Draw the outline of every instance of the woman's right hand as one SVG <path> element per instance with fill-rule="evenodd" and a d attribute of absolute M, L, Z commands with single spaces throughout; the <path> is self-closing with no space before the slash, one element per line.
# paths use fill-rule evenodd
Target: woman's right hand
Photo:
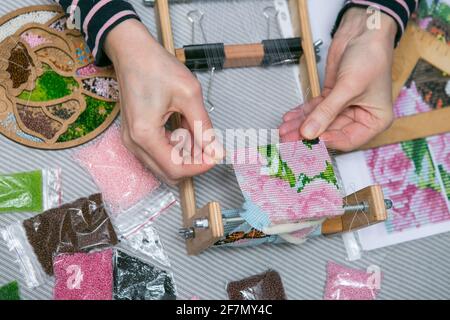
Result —
<path fill-rule="evenodd" d="M 213 150 L 223 150 L 218 142 L 210 143 L 215 138 L 211 138 L 212 123 L 204 106 L 202 92 L 200 84 L 190 71 L 173 56 L 166 51 L 150 34 L 142 23 L 137 20 L 131 19 L 123 22 L 113 29 L 108 35 L 105 42 L 105 50 L 113 63 L 119 81 L 122 122 L 122 135 L 123 141 L 127 148 L 149 167 L 156 174 L 167 182 L 174 184 L 185 178 L 203 173 L 212 168 L 217 161 L 221 159 L 221 153 Z M 165 126 L 169 118 L 174 113 L 181 113 L 182 119 L 183 135 L 185 139 L 183 144 L 185 152 L 180 162 L 180 144 L 172 139 L 172 132 L 168 131 Z M 204 140 L 205 131 L 209 134 L 211 139 Z M 201 130 L 197 130 L 194 138 L 194 128 L 201 126 Z M 205 143 L 210 145 L 205 149 Z"/>

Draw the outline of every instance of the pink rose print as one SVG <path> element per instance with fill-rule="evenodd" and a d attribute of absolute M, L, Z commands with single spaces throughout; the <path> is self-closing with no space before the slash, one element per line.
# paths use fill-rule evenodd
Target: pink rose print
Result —
<path fill-rule="evenodd" d="M 303 173 L 310 177 L 318 175 L 326 169 L 326 162 L 331 163 L 330 157 L 323 142 L 316 145 L 312 145 L 312 150 L 300 142 L 301 143 L 288 143 L 280 144 L 279 151 L 282 158 L 296 174 L 296 178 L 301 173 Z"/>
<path fill-rule="evenodd" d="M 411 202 L 411 210 L 421 213 L 426 212 L 428 217 L 428 221 L 432 223 L 437 223 L 449 220 L 450 216 L 445 200 L 441 193 L 430 188 L 424 189 L 419 189 L 414 195 Z"/>
<path fill-rule="evenodd" d="M 394 204 L 392 211 L 392 216 L 389 222 L 393 227 L 394 231 L 399 232 L 411 228 L 417 228 L 424 224 L 433 223 L 437 223 L 450 220 L 450 213 L 448 209 L 444 198 L 441 193 L 430 188 L 421 189 L 410 183 L 403 191 L 402 193 L 396 194 L 386 194 L 386 197 L 390 198 Z"/>
<path fill-rule="evenodd" d="M 415 82 L 413 81 L 410 87 L 403 87 L 394 105 L 394 113 L 396 117 L 403 117 L 412 115 L 418 113 L 426 112 L 432 110 L 428 104 L 424 102 L 423 98 L 418 91 Z"/>
<path fill-rule="evenodd" d="M 435 160 L 438 165 L 442 165 L 445 171 L 450 173 L 450 134 L 444 134 L 428 138 L 428 142 L 431 147 Z"/>
<path fill-rule="evenodd" d="M 413 163 L 405 154 L 400 144 L 395 144 L 367 151 L 366 154 L 367 163 L 371 172 L 373 180 L 378 184 L 382 185 L 386 193 L 397 193 L 401 191 L 406 187 L 408 183 L 407 179 L 413 167 Z"/>
<path fill-rule="evenodd" d="M 409 184 L 401 193 L 395 194 L 385 194 L 385 197 L 389 198 L 393 201 L 394 205 L 393 209 L 391 211 L 391 217 L 389 220 L 388 225 L 392 226 L 393 230 L 399 232 L 409 228 L 416 227 L 420 227 L 420 221 L 417 220 L 416 215 L 416 210 L 412 210 L 411 206 L 411 202 L 414 196 L 419 189 L 413 184 Z"/>

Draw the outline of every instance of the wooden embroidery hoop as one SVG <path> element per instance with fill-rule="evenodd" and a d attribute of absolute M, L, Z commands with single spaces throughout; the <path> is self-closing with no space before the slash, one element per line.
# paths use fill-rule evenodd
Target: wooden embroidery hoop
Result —
<path fill-rule="evenodd" d="M 183 218 L 183 226 L 194 230 L 195 234 L 194 238 L 186 240 L 187 254 L 196 255 L 208 248 L 224 237 L 224 226 L 220 202 L 213 201 L 201 208 L 197 208 L 193 178 L 189 178 L 180 183 L 180 196 Z M 345 198 L 346 204 L 359 204 L 363 202 L 369 204 L 369 209 L 361 220 L 356 213 L 347 213 L 342 216 L 329 219 L 322 224 L 322 233 L 330 235 L 354 230 L 387 220 L 387 214 L 382 190 L 380 186 L 371 186 Z M 303 92 L 311 91 L 311 98 L 319 96 L 321 90 L 317 70 L 315 49 L 309 22 L 307 0 L 290 0 L 289 5 L 293 20 L 293 27 L 301 38 L 301 45 L 303 52 L 300 62 L 300 78 Z M 184 57 L 181 49 L 175 49 L 172 31 L 169 4 L 169 0 L 156 0 L 155 6 L 158 17 L 159 27 L 164 47 L 183 62 Z M 194 227 L 196 221 L 207 218 L 209 227 L 205 228 Z M 179 127 L 181 122 L 180 116 L 176 115 L 173 119 L 173 127 Z M 247 60 L 249 56 L 255 57 L 254 53 L 242 54 Z M 234 61 L 233 66 L 241 66 L 238 62 Z M 255 55 L 258 56 L 258 48 Z"/>
<path fill-rule="evenodd" d="M 420 29 L 416 24 L 410 23 L 406 29 L 405 33 L 398 47 L 395 51 L 392 76 L 393 82 L 393 96 L 395 100 L 416 66 L 420 59 L 422 59 L 444 72 L 450 75 L 450 46 L 440 41 L 430 33 Z M 430 111 L 396 119 L 390 128 L 361 148 L 363 150 L 377 147 L 441 134 L 450 131 L 450 106 L 445 108 Z"/>
<path fill-rule="evenodd" d="M 25 46 L 34 63 L 41 65 L 41 61 L 49 66 L 53 66 L 52 70 L 60 75 L 64 77 L 72 77 L 78 83 L 78 88 L 72 92 L 72 94 L 63 98 L 42 102 L 32 102 L 24 101 L 18 98 L 19 92 L 10 92 L 9 100 L 4 97 L 0 97 L 1 101 L 8 105 L 22 104 L 32 107 L 40 107 L 46 116 L 54 120 L 63 125 L 58 131 L 53 139 L 46 139 L 38 133 L 28 129 L 22 122 L 18 115 L 17 108 L 13 108 L 18 127 L 23 132 L 44 140 L 46 143 L 35 142 L 7 132 L 2 131 L 3 135 L 14 141 L 27 146 L 40 149 L 49 149 L 54 150 L 70 148 L 83 144 L 93 139 L 107 129 L 116 118 L 120 110 L 120 103 L 113 100 L 95 95 L 87 90 L 83 90 L 83 80 L 98 77 L 116 78 L 113 69 L 103 69 L 92 76 L 85 77 L 81 76 L 74 77 L 74 73 L 79 68 L 89 64 L 78 63 L 73 42 L 67 38 L 72 37 L 82 38 L 81 33 L 74 30 L 67 30 L 62 34 L 48 27 L 65 16 L 60 7 L 55 5 L 45 5 L 43 6 L 32 6 L 19 9 L 8 14 L 0 18 L 0 26 L 17 16 L 38 11 L 56 12 L 57 15 L 44 24 L 32 23 L 28 23 L 21 27 L 15 34 L 19 34 L 31 29 L 39 29 L 56 39 L 57 44 L 46 47 L 49 48 L 55 48 L 65 53 L 74 63 L 73 71 L 66 72 L 54 67 L 51 56 L 38 58 L 36 52 L 41 50 L 43 46 L 38 46 L 34 48 L 30 48 L 23 40 L 19 42 Z M 89 96 L 101 101 L 110 102 L 116 102 L 115 107 L 102 124 L 91 132 L 77 139 L 65 142 L 56 142 L 59 136 L 65 132 L 70 124 L 74 122 L 86 108 L 86 103 L 83 95 Z M 48 112 L 43 106 L 57 105 L 72 100 L 76 100 L 79 104 L 79 111 L 68 119 L 64 120 L 58 118 Z M 25 85 L 20 87 L 34 88 L 35 80 L 38 76 L 42 74 L 42 68 L 36 68 L 36 74 Z M 6 90 L 5 86 L 0 83 L 0 86 Z"/>

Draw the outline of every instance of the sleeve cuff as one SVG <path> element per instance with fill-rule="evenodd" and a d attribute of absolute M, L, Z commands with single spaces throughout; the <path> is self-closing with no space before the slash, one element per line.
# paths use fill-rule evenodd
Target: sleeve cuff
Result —
<path fill-rule="evenodd" d="M 132 5 L 124 1 L 115 1 L 113 0 L 100 7 L 92 16 L 90 20 L 88 21 L 86 39 L 87 37 L 87 43 L 95 59 L 95 64 L 98 66 L 106 66 L 111 64 L 110 60 L 103 49 L 104 42 L 109 32 L 115 27 L 121 23 L 129 19 L 135 19 L 140 20 L 132 6 Z"/>
<path fill-rule="evenodd" d="M 348 0 L 345 4 L 339 13 L 332 31 L 332 35 L 333 37 L 338 28 L 345 13 L 349 8 L 356 7 L 366 8 L 370 6 L 380 9 L 383 13 L 387 14 L 393 18 L 396 22 L 398 29 L 395 41 L 395 45 L 396 47 L 401 38 L 405 29 L 410 16 L 412 12 L 416 6 L 416 1 L 412 0 L 399 1 L 385 0 L 368 1 L 362 0 Z"/>

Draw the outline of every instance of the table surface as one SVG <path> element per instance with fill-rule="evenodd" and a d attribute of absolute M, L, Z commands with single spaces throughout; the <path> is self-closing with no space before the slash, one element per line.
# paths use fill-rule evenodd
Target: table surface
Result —
<path fill-rule="evenodd" d="M 326 263 L 331 260 L 353 267 L 364 269 L 371 265 L 378 265 L 383 273 L 382 287 L 379 299 L 450 299 L 450 281 L 448 275 L 450 268 L 450 233 L 443 234 L 370 252 L 365 252 L 359 261 L 347 263 L 345 250 L 341 237 L 313 239 L 301 246 L 288 245 L 264 246 L 248 248 L 215 248 L 195 257 L 186 256 L 183 240 L 176 235 L 181 223 L 181 209 L 176 205 L 154 222 L 171 262 L 179 297 L 185 300 L 197 295 L 200 299 L 226 299 L 225 283 L 265 271 L 268 267 L 280 273 L 289 299 L 322 299 L 326 277 Z M 282 113 L 301 101 L 300 93 L 294 84 L 292 68 L 262 70 L 254 68 L 246 70 L 228 70 L 217 76 L 215 87 L 224 90 L 215 90 L 213 96 L 218 108 L 211 116 L 214 123 L 218 128 L 251 128 L 257 122 L 259 128 L 276 128 Z M 70 159 L 71 150 L 57 151 L 44 151 L 27 148 L 12 142 L 0 135 L 0 172 L 13 172 L 30 170 L 42 167 L 60 167 L 63 171 L 63 200 L 66 202 L 98 191 L 89 176 Z M 197 179 L 197 201 L 201 204 L 216 198 L 227 208 L 238 207 L 242 201 L 235 179 L 227 173 L 225 168 L 220 167 Z M 234 15 L 226 17 L 227 5 L 217 11 L 217 20 L 207 4 L 202 8 L 216 21 L 207 30 L 225 21 L 232 26 L 230 30 L 218 29 L 213 35 L 233 42 L 236 36 L 243 41 L 259 39 L 265 30 L 264 18 L 256 18 L 257 24 L 242 25 L 242 17 Z M 0 285 L 16 279 L 20 281 L 23 299 L 52 299 L 52 282 L 32 290 L 28 289 L 23 282 L 13 256 L 7 249 L 4 242 L 0 239 Z M 324 0 L 316 1 L 310 8 L 315 37 L 326 37 L 325 26 L 331 26 L 332 15 L 338 8 L 327 7 Z M 191 36 L 189 26 L 182 17 L 192 5 L 187 4 L 173 7 L 175 41 L 177 46 L 188 43 Z M 45 0 L 5 0 L 0 7 L 0 15 L 27 5 L 50 4 Z M 150 30 L 155 34 L 154 17 L 152 10 L 143 6 L 140 0 L 131 1 Z M 0 214 L 0 228 L 30 216 L 30 214 Z M 247 11 L 255 13 L 254 6 L 265 7 L 271 0 L 256 1 L 248 5 Z M 261 82 L 272 82 L 272 90 L 268 96 Z M 203 85 L 207 84 L 208 75 L 198 75 Z M 241 31 L 250 28 L 253 33 Z"/>

